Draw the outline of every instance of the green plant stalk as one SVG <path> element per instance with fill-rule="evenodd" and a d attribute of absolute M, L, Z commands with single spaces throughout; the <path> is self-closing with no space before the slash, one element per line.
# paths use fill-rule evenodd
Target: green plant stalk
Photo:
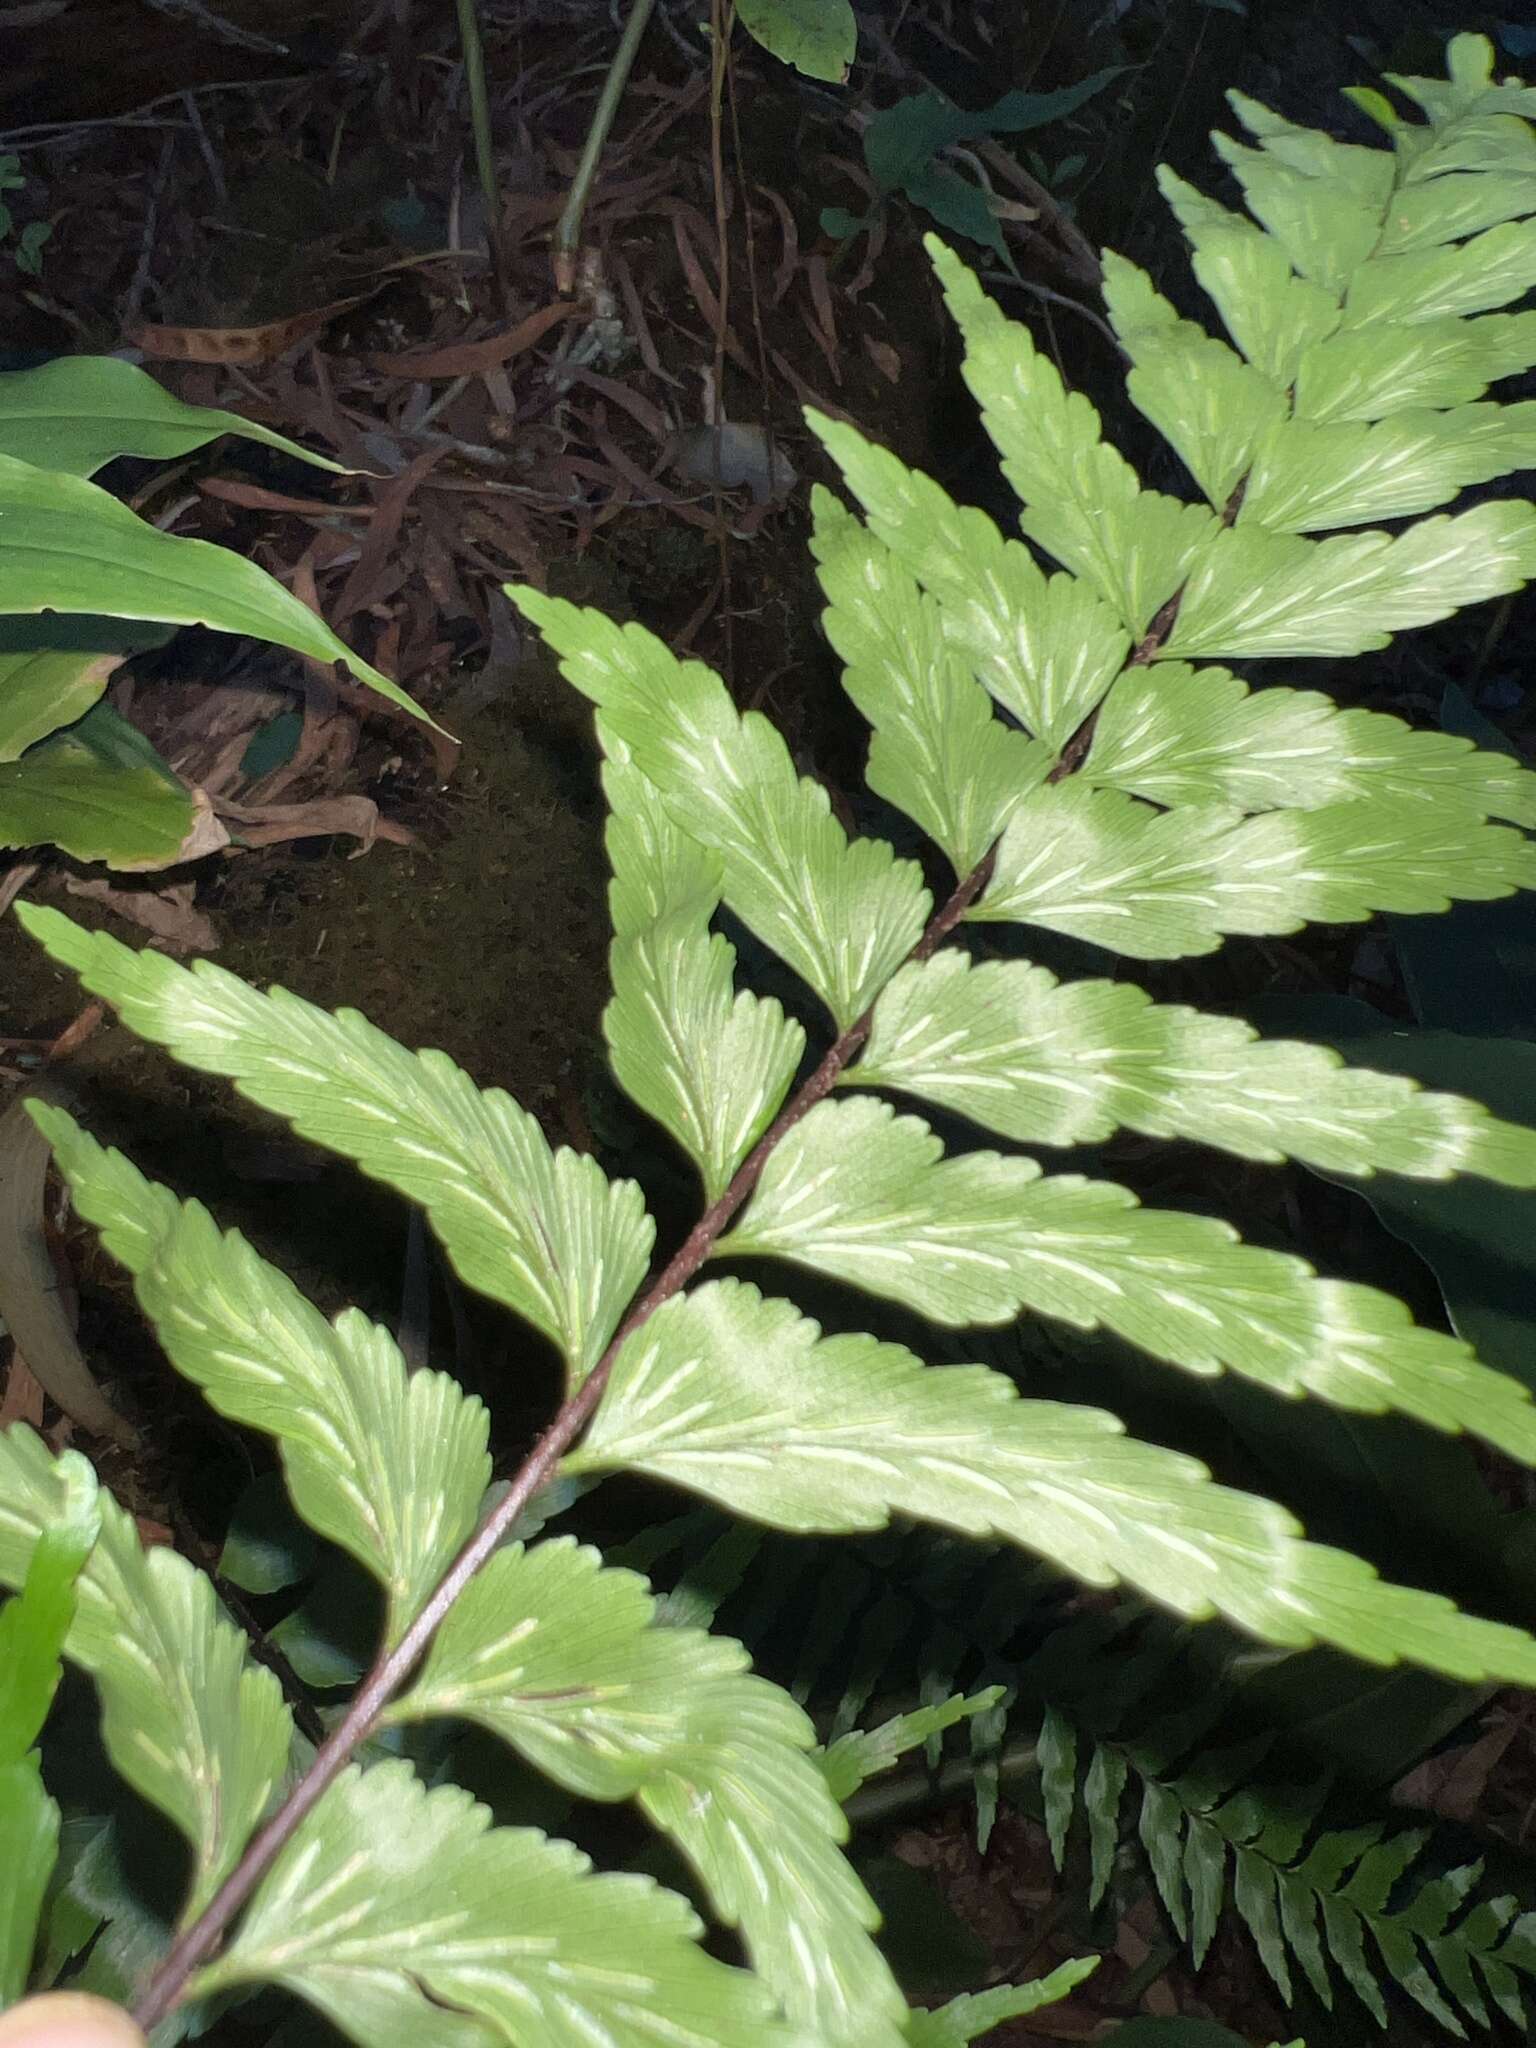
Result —
<path fill-rule="evenodd" d="M 693 1278 L 754 1188 L 773 1151 L 810 1110 L 826 1098 L 869 1034 L 872 1019 L 868 1011 L 840 1035 L 738 1169 L 724 1192 L 703 1214 L 655 1282 L 636 1299 L 595 1367 L 561 1407 L 514 1476 L 494 1512 L 470 1538 L 392 1650 L 380 1655 L 331 1734 L 283 1802 L 251 1839 L 235 1868 L 168 1950 L 132 2009 L 137 2023 L 147 2035 L 176 2007 L 194 1970 L 205 1961 L 286 1843 L 376 1726 L 392 1697 L 404 1685 L 445 1617 L 470 1581 L 501 1545 L 512 1525 L 546 1484 L 597 1410 L 620 1352 L 632 1334 Z M 929 959 L 991 880 L 994 856 L 989 852 L 930 921 L 909 959 L 913 965 Z"/>
<path fill-rule="evenodd" d="M 476 0 L 456 0 L 457 19 L 470 105 L 471 128 L 478 180 L 485 207 L 487 241 L 496 289 L 505 312 L 510 306 L 510 286 L 501 219 L 501 195 L 495 166 L 491 120 L 484 60 L 484 49 Z"/>
<path fill-rule="evenodd" d="M 567 200 L 558 221 L 552 248 L 556 288 L 561 296 L 570 296 L 574 288 L 576 261 L 586 203 L 642 37 L 653 9 L 654 0 L 634 0 L 619 44 L 606 75 Z M 458 0 L 461 19 L 474 0 Z"/>

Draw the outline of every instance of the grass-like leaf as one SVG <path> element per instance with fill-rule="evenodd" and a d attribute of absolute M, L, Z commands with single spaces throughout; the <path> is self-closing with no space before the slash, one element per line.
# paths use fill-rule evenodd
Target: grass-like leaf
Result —
<path fill-rule="evenodd" d="M 293 1502 L 310 1526 L 345 1549 L 378 1577 L 388 1596 L 388 1640 L 397 1638 L 471 1531 L 490 1475 L 485 1410 L 442 1373 L 409 1373 L 391 1336 L 354 1309 L 328 1323 L 283 1274 L 260 1258 L 238 1232 L 221 1232 L 199 1203 L 182 1202 L 146 1178 L 120 1153 L 97 1145 L 63 1110 L 37 1105 L 32 1113 L 49 1138 L 78 1208 L 134 1276 L 137 1296 L 177 1370 L 201 1387 L 218 1411 L 277 1437 Z"/>
<path fill-rule="evenodd" d="M 58 1518 L 38 1534 L 20 1592 L 0 1608 L 0 2010 L 20 1999 L 26 1989 L 40 1911 L 57 1859 L 61 1817 L 58 1805 L 44 1789 L 39 1756 L 33 1746 L 45 1722 L 61 1676 L 60 1656 L 74 1614 L 76 1580 L 96 1540 L 100 1522 L 95 1472 L 78 1452 L 61 1456 L 55 1469 L 64 1486 Z"/>
<path fill-rule="evenodd" d="M 365 1773 L 346 1771 L 302 1824 L 259 1889 L 232 1945 L 194 1984 L 195 1992 L 253 1983 L 281 1983 L 310 2002 L 360 2048 L 396 2041 L 421 2048 L 491 2048 L 492 2042 L 537 2041 L 541 2048 L 716 2048 L 725 2041 L 794 2048 L 760 1982 L 707 1956 L 697 1944 L 700 1922 L 686 1902 L 643 1878 L 592 1874 L 586 1856 L 531 1829 L 493 1828 L 489 1812 L 455 1786 L 427 1791 L 404 1763 L 386 1762 Z"/>
<path fill-rule="evenodd" d="M 342 466 L 239 414 L 184 403 L 140 367 L 113 357 L 66 356 L 33 368 L 0 374 L 0 452 L 42 468 L 85 478 L 125 454 L 157 460 L 173 460 L 227 434 L 249 439 L 316 467 L 345 474 Z"/>
<path fill-rule="evenodd" d="M 660 1308 L 621 1348 L 608 1395 L 569 1468 L 580 1472 L 625 1467 L 670 1480 L 748 1516 L 788 1530 L 829 1533 L 883 1528 L 895 1512 L 1022 1545 L 1092 1584 L 1130 1583 L 1190 1619 L 1220 1613 L 1265 1640 L 1293 1647 L 1328 1641 L 1369 1662 L 1413 1661 L 1454 1676 L 1536 1681 L 1536 1641 L 1519 1630 L 1463 1614 L 1442 1596 L 1382 1583 L 1364 1561 L 1302 1540 L 1294 1520 L 1278 1505 L 1214 1484 L 1197 1460 L 1127 1438 L 1111 1414 L 1058 1402 L 1020 1400 L 1010 1380 L 981 1367 L 925 1368 L 908 1350 L 861 1335 L 822 1338 L 816 1324 L 743 1282 L 711 1283 Z"/>
<path fill-rule="evenodd" d="M 231 1077 L 245 1096 L 286 1119 L 304 1136 L 354 1160 L 363 1170 L 422 1204 L 464 1282 L 515 1309 L 559 1344 L 575 1374 L 583 1375 L 600 1355 L 646 1270 L 654 1230 L 634 1183 L 608 1181 L 594 1161 L 565 1149 L 552 1152 L 534 1119 L 501 1090 L 481 1090 L 441 1051 L 409 1052 L 354 1011 L 327 1012 L 279 987 L 264 994 L 206 960 L 186 968 L 151 950 L 134 951 L 104 933 L 88 934 L 57 911 L 20 905 L 17 913 L 33 935 L 151 1042 L 164 1044 L 189 1066 Z"/>
<path fill-rule="evenodd" d="M 587 1798 L 633 1798 L 701 1872 L 718 1913 L 741 1930 L 754 1966 L 795 2020 L 823 2040 L 856 2048 L 898 2048 L 904 2004 L 870 1935 L 875 1909 L 839 1851 L 847 1823 L 811 1754 L 812 1724 L 787 1695 L 749 1672 L 741 1645 L 690 1628 L 656 1625 L 646 1583 L 632 1572 L 603 1568 L 597 1553 L 560 1540 L 499 1552 L 461 1598 L 439 1631 L 418 1681 L 391 1711 L 393 1720 L 449 1715 L 487 1725 L 559 1782 Z"/>

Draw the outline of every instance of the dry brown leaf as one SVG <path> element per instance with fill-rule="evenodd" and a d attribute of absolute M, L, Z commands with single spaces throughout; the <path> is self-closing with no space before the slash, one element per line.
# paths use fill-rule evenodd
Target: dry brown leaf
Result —
<path fill-rule="evenodd" d="M 269 323 L 236 327 L 201 327 L 143 324 L 131 329 L 125 338 L 150 358 L 208 365 L 232 364 L 259 365 L 271 363 L 291 348 L 374 295 L 377 288 Z"/>
<path fill-rule="evenodd" d="M 498 368 L 542 339 L 551 329 L 578 314 L 581 308 L 573 301 L 556 301 L 531 313 L 509 330 L 479 339 L 422 351 L 369 355 L 363 359 L 367 367 L 382 374 L 418 380 L 445 380 L 480 375 Z"/>
<path fill-rule="evenodd" d="M 378 837 L 399 845 L 415 844 L 415 836 L 406 826 L 381 816 L 375 802 L 362 794 L 322 797 L 298 804 L 243 805 L 226 802 L 219 805 L 220 814 L 232 823 L 242 846 L 255 847 L 314 837 L 347 836 L 360 840 L 359 852 L 367 852 Z"/>
<path fill-rule="evenodd" d="M 120 889 L 103 878 L 68 878 L 65 883 L 67 893 L 104 904 L 117 915 L 151 933 L 167 951 L 178 953 L 207 952 L 218 948 L 218 932 L 211 919 L 194 906 L 192 882 L 177 883 L 161 891 Z"/>
<path fill-rule="evenodd" d="M 207 478 L 199 480 L 198 488 L 203 495 L 244 508 L 308 516 L 333 517 L 339 515 L 354 519 L 367 520 L 374 516 L 375 507 L 295 497 L 235 479 Z"/>

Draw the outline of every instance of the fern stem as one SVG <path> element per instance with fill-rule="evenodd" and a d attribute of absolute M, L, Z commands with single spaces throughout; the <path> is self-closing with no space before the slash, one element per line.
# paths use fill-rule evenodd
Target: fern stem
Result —
<path fill-rule="evenodd" d="M 448 1612 L 539 1491 L 594 1416 L 620 1350 L 633 1332 L 691 1279 L 752 1191 L 773 1149 L 831 1089 L 868 1034 L 872 1012 L 867 1011 L 837 1038 L 649 1288 L 631 1306 L 595 1367 L 560 1409 L 513 1476 L 503 1499 L 465 1545 L 393 1648 L 381 1653 L 337 1724 L 283 1802 L 250 1840 L 236 1865 L 204 1908 L 172 1943 L 133 2007 L 134 2018 L 146 2035 L 176 2007 L 193 1972 L 207 1959 L 282 1849 L 372 1732 L 391 1699 L 403 1687 Z M 926 961 L 952 931 L 991 877 L 994 855 L 990 851 L 931 919 L 907 963 Z"/>

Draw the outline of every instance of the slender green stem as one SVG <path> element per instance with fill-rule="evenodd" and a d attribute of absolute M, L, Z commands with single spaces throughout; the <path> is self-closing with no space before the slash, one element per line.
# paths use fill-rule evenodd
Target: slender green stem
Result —
<path fill-rule="evenodd" d="M 587 199 L 645 29 L 652 13 L 654 0 L 635 0 L 602 88 L 567 200 L 557 223 L 553 246 L 555 285 L 560 297 L 570 296 L 575 284 L 576 258 Z M 459 0 L 461 15 L 471 0 Z"/>
<path fill-rule="evenodd" d="M 502 231 L 500 190 L 495 166 L 491 118 L 477 0 L 456 0 L 457 18 L 470 106 L 471 128 L 478 180 L 484 202 L 487 241 L 495 284 L 504 312 L 510 308 L 510 284 Z"/>

